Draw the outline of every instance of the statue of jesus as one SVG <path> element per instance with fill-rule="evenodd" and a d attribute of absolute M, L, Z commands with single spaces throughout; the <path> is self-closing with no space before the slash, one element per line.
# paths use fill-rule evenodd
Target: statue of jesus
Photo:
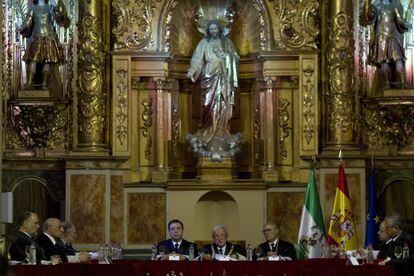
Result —
<path fill-rule="evenodd" d="M 191 66 L 187 73 L 187 77 L 194 81 L 201 78 L 202 108 L 202 114 L 199 129 L 195 135 L 191 135 L 189 139 L 194 151 L 198 152 L 202 157 L 211 157 L 216 158 L 233 156 L 240 139 L 240 135 L 234 135 L 230 134 L 229 122 L 233 114 L 235 90 L 238 86 L 238 63 L 239 57 L 231 40 L 223 35 L 223 28 L 217 20 L 209 20 L 206 26 L 206 35 L 199 43 L 191 59 Z"/>

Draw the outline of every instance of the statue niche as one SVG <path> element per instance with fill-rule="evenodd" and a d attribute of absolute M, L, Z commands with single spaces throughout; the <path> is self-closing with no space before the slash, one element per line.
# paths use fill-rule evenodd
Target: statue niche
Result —
<path fill-rule="evenodd" d="M 238 86 L 238 63 L 239 57 L 232 42 L 227 36 L 230 31 L 231 25 L 233 21 L 233 13 L 227 10 L 222 17 L 214 8 L 209 11 L 206 17 L 201 8 L 196 15 L 197 29 L 206 36 L 199 43 L 194 52 L 191 61 L 191 65 L 186 76 L 194 82 L 200 78 L 201 88 L 201 121 L 198 130 L 194 135 L 190 134 L 187 137 L 193 151 L 203 158 L 209 158 L 213 161 L 221 161 L 222 158 L 231 158 L 238 152 L 241 140 L 241 133 L 231 134 L 230 129 L 229 122 L 232 116 L 234 105 L 234 95 L 235 91 Z"/>

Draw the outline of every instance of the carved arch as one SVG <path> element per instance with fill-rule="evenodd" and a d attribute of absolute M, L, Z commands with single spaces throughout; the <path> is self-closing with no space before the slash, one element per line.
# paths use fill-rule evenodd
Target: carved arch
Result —
<path fill-rule="evenodd" d="M 171 27 L 173 9 L 177 6 L 178 0 L 167 0 L 162 3 L 158 23 L 158 40 L 158 50 L 162 52 L 167 52 L 170 50 L 169 43 Z M 258 24 L 260 27 L 260 51 L 270 51 L 273 46 L 272 33 L 272 29 L 269 11 L 264 1 L 258 0 L 253 0 L 253 5 L 258 13 L 259 13 Z"/>

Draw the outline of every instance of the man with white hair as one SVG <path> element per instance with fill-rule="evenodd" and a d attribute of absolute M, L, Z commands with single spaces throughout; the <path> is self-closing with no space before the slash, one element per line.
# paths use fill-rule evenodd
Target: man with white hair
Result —
<path fill-rule="evenodd" d="M 385 260 L 378 264 L 385 265 L 393 265 L 396 271 L 396 275 L 413 275 L 414 255 L 414 242 L 413 237 L 404 231 L 405 226 L 405 222 L 401 215 L 397 213 L 387 215 L 384 219 L 385 227 L 384 231 L 386 231 L 388 238 L 384 245 L 380 250 L 377 258 Z M 403 256 L 404 247 L 408 249 L 408 256 Z"/>
<path fill-rule="evenodd" d="M 38 237 L 37 241 L 39 245 L 43 248 L 47 260 L 51 260 L 51 256 L 59 256 L 62 262 L 67 262 L 67 255 L 65 250 L 59 241 L 63 235 L 63 230 L 62 223 L 59 219 L 55 218 L 48 218 L 43 225 L 43 233 Z"/>
<path fill-rule="evenodd" d="M 246 260 L 246 251 L 243 247 L 233 244 L 228 241 L 228 234 L 227 230 L 224 226 L 220 225 L 215 225 L 212 230 L 212 234 L 213 244 L 206 245 L 204 248 L 204 253 L 203 260 L 210 260 L 215 259 L 220 260 L 229 259 Z"/>

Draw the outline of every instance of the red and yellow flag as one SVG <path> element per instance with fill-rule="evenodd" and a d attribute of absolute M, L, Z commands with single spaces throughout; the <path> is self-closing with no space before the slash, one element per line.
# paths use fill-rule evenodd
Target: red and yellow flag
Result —
<path fill-rule="evenodd" d="M 352 250 L 358 248 L 358 240 L 356 231 L 356 227 L 354 223 L 354 215 L 352 211 L 346 179 L 346 177 L 344 169 L 343 164 L 340 164 L 339 169 L 339 175 L 336 192 L 332 215 L 328 232 L 328 236 L 327 240 L 328 244 L 335 245 L 345 250 Z"/>

